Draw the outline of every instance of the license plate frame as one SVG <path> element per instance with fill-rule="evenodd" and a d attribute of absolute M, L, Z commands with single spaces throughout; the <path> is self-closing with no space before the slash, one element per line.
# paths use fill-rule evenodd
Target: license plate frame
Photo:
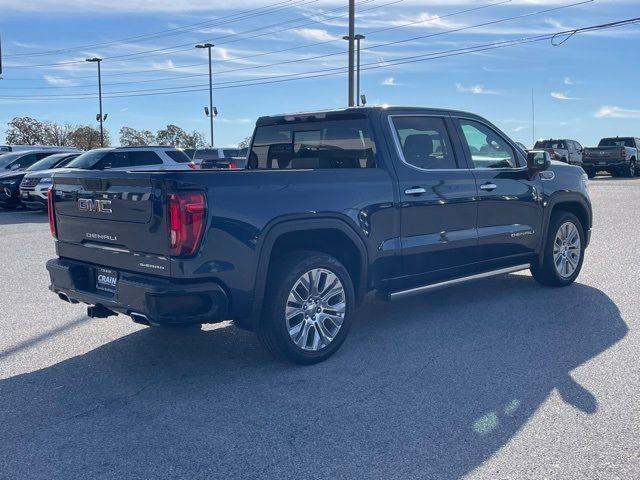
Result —
<path fill-rule="evenodd" d="M 99 290 L 111 293 L 115 293 L 119 279 L 119 273 L 115 270 L 103 268 L 97 268 L 95 274 L 96 285 L 96 289 Z"/>

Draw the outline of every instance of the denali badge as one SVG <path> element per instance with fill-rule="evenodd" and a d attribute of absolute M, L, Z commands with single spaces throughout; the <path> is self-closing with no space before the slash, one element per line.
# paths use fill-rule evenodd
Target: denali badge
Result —
<path fill-rule="evenodd" d="M 80 198 L 78 201 L 78 207 L 80 211 L 91 212 L 103 213 L 112 214 L 112 209 L 108 207 L 111 205 L 111 200 L 103 200 L 95 199 L 97 200 L 88 199 L 84 199 Z"/>

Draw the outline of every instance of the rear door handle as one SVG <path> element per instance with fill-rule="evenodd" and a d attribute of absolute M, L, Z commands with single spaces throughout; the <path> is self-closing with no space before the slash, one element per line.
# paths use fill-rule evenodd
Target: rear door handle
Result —
<path fill-rule="evenodd" d="M 426 193 L 426 189 L 422 187 L 413 187 L 405 190 L 405 194 L 408 195 L 421 195 Z"/>
<path fill-rule="evenodd" d="M 492 183 L 486 183 L 480 186 L 480 190 L 491 191 L 497 188 L 497 185 Z"/>

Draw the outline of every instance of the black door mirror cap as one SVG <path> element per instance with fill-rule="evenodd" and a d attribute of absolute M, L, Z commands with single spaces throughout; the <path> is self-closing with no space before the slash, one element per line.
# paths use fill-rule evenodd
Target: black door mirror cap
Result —
<path fill-rule="evenodd" d="M 530 150 L 527 154 L 527 164 L 530 171 L 534 172 L 538 172 L 546 170 L 550 168 L 551 164 L 551 160 L 550 155 L 547 151 L 541 150 Z"/>

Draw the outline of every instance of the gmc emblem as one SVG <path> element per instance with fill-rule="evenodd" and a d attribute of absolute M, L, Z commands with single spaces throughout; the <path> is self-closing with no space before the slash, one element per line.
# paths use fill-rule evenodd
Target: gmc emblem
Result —
<path fill-rule="evenodd" d="M 78 199 L 78 207 L 80 211 L 87 212 L 92 212 L 112 214 L 112 209 L 108 207 L 113 203 L 109 200 L 103 200 L 95 199 L 97 200 L 88 199 L 84 199 L 80 198 L 82 199 Z"/>

